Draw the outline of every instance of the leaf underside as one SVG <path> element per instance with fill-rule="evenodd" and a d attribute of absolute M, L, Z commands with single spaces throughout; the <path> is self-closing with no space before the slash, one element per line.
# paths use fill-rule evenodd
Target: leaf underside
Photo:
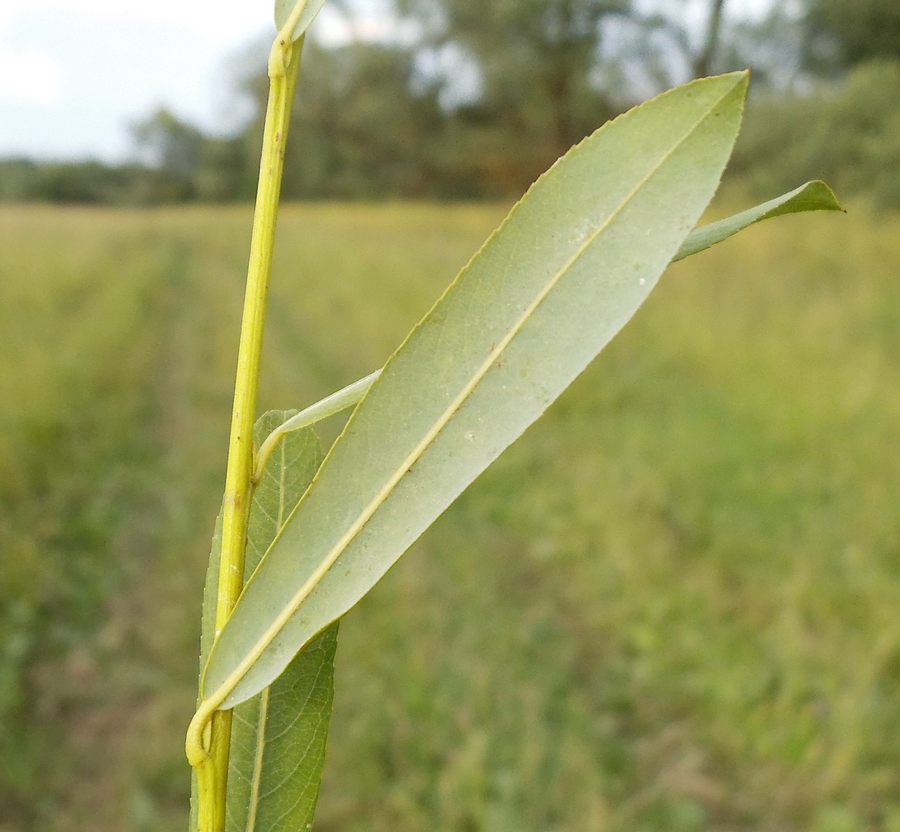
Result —
<path fill-rule="evenodd" d="M 202 686 L 206 698 L 229 690 L 223 708 L 245 701 L 272 682 L 303 646 L 359 600 L 442 511 L 566 388 L 636 311 L 697 222 L 714 193 L 738 132 L 747 80 L 744 72 L 689 83 L 662 95 L 607 124 L 567 154 L 536 183 L 395 354 L 350 419 L 304 498 L 252 577 L 211 654 Z"/>
<path fill-rule="evenodd" d="M 226 832 L 284 832 L 307 829 L 313 818 L 319 790 L 333 696 L 333 669 L 338 627 L 336 622 L 320 635 L 288 665 L 284 673 L 267 688 L 234 710 L 226 803 Z M 250 576 L 308 486 L 323 458 L 322 447 L 311 428 L 291 433 L 278 444 L 254 493 L 249 522 L 244 578 Z M 215 620 L 215 594 L 221 538 L 220 533 L 214 540 L 204 604 L 204 623 L 201 641 L 201 668 L 210 649 Z M 268 433 L 296 412 L 270 411 L 257 420 L 255 435 L 257 448 Z"/>
<path fill-rule="evenodd" d="M 830 187 L 820 180 L 808 182 L 785 194 L 719 221 L 695 228 L 684 242 L 672 260 L 673 263 L 710 248 L 749 227 L 765 220 L 794 213 L 821 211 L 845 211 Z M 278 427 L 279 435 L 311 425 L 358 404 L 380 373 L 378 370 L 313 404 Z"/>

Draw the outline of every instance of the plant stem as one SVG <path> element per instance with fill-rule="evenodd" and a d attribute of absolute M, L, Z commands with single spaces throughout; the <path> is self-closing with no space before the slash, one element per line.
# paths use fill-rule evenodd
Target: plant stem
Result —
<path fill-rule="evenodd" d="M 273 46 L 269 61 L 270 88 L 265 121 L 259 180 L 253 224 L 248 274 L 239 349 L 223 509 L 223 526 L 216 610 L 216 637 L 224 626 L 242 590 L 247 527 L 251 498 L 251 478 L 253 463 L 253 432 L 269 279 L 286 141 L 303 39 L 294 42 L 280 33 Z M 214 711 L 210 721 L 190 726 L 187 744 L 188 759 L 196 769 L 198 783 L 198 832 L 223 832 L 225 825 L 225 804 L 232 715 L 229 711 Z"/>

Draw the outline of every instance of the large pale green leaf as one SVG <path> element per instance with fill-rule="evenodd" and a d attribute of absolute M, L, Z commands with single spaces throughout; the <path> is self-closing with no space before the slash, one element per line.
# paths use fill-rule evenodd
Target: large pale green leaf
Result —
<path fill-rule="evenodd" d="M 284 673 L 266 689 L 234 710 L 226 806 L 226 832 L 277 832 L 307 828 L 312 821 L 318 794 L 333 696 L 333 668 L 338 626 L 335 622 L 290 663 Z M 245 576 L 249 578 L 305 491 L 324 457 L 320 444 L 312 429 L 294 432 L 278 444 L 254 493 L 249 521 Z M 201 643 L 201 667 L 212 646 L 215 620 L 215 603 L 221 541 L 221 520 L 217 521 L 206 585 Z M 296 412 L 271 411 L 259 419 L 254 430 L 257 448 L 271 431 Z"/>
<path fill-rule="evenodd" d="M 298 650 L 356 603 L 465 487 L 545 410 L 636 311 L 698 220 L 715 191 L 738 131 L 747 81 L 746 73 L 736 73 L 695 82 L 664 94 L 609 123 L 572 150 L 540 178 L 392 358 L 352 416 L 300 504 L 251 579 L 212 652 L 203 681 L 204 695 L 229 707 L 253 695 L 276 679 Z"/>
<path fill-rule="evenodd" d="M 817 211 L 844 211 L 830 187 L 824 182 L 817 180 L 805 184 L 785 194 L 719 221 L 694 229 L 673 258 L 673 263 L 714 246 L 749 226 L 768 219 L 793 213 Z M 266 443 L 274 446 L 286 433 L 306 427 L 356 405 L 382 372 L 378 370 L 301 411 L 274 429 Z"/>
<path fill-rule="evenodd" d="M 276 27 L 279 32 L 288 24 L 292 14 L 298 6 L 302 7 L 291 32 L 291 40 L 295 41 L 301 37 L 323 7 L 325 0 L 287 0 L 276 0 L 274 14 Z"/>
<path fill-rule="evenodd" d="M 830 211 L 844 211 L 830 187 L 824 182 L 817 180 L 807 183 L 790 192 L 725 219 L 695 229 L 687 238 L 673 259 L 673 262 L 683 259 L 713 246 L 753 224 L 768 219 L 793 213 L 823 210 Z"/>

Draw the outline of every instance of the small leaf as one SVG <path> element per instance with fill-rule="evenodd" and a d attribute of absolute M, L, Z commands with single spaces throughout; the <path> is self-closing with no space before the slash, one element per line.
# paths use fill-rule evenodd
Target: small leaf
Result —
<path fill-rule="evenodd" d="M 333 696 L 333 667 L 338 625 L 333 624 L 296 657 L 272 685 L 234 710 L 226 806 L 226 832 L 278 832 L 308 828 L 313 818 L 320 783 Z M 249 578 L 310 483 L 324 456 L 319 442 L 312 429 L 303 429 L 286 436 L 277 446 L 254 493 L 249 521 L 245 576 Z M 201 639 L 201 667 L 212 646 L 222 520 L 218 521 L 207 578 Z M 256 422 L 255 435 L 257 448 L 269 433 L 296 412 L 269 411 Z"/>
<path fill-rule="evenodd" d="M 336 622 L 299 654 L 272 685 L 234 710 L 226 808 L 226 832 L 284 832 L 307 829 L 313 819 L 320 783 L 333 697 L 333 667 L 337 636 Z M 312 480 L 324 456 L 319 441 L 312 429 L 303 429 L 283 438 L 273 453 L 254 494 L 249 522 L 245 577 L 250 577 Z M 270 411 L 258 420 L 255 431 L 256 447 L 293 412 Z"/>
<path fill-rule="evenodd" d="M 218 579 L 222 538 L 222 514 L 220 510 L 215 523 L 204 588 L 201 619 L 200 658 L 199 668 L 201 684 L 205 667 L 215 638 L 215 626 Z M 192 769 L 189 832 L 198 832 L 198 786 L 196 770 Z"/>
<path fill-rule="evenodd" d="M 226 809 L 226 832 L 292 832 L 309 829 L 312 824 L 320 787 L 333 700 L 333 669 L 339 624 L 334 623 L 308 645 L 288 666 L 283 674 L 257 696 L 238 706 L 234 711 Z"/>
<path fill-rule="evenodd" d="M 279 33 L 287 25 L 296 8 L 302 5 L 302 9 L 290 35 L 292 41 L 299 39 L 308 28 L 323 7 L 325 0 L 275 0 L 275 24 Z"/>
<path fill-rule="evenodd" d="M 764 220 L 793 213 L 823 210 L 830 211 L 844 211 L 830 187 L 824 182 L 817 180 L 809 182 L 790 192 L 723 220 L 700 227 L 692 232 L 674 257 L 673 262 L 680 260 L 704 250 L 724 240 L 751 225 Z"/>
<path fill-rule="evenodd" d="M 608 123 L 555 164 L 531 189 L 397 352 L 357 408 L 295 512 L 249 582 L 211 654 L 203 683 L 204 696 L 228 707 L 249 698 L 277 678 L 296 652 L 359 600 L 464 488 L 537 418 L 634 314 L 700 217 L 714 193 L 737 134 L 747 82 L 746 72 L 693 82 L 663 95 Z"/>

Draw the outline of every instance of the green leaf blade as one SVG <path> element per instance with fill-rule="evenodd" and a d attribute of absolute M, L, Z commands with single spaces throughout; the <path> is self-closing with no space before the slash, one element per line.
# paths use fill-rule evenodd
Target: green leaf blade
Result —
<path fill-rule="evenodd" d="M 709 248 L 730 237 L 753 224 L 772 218 L 789 214 L 814 211 L 844 211 L 835 194 L 827 184 L 819 180 L 808 182 L 794 190 L 728 218 L 697 228 L 692 232 L 674 257 L 673 262 L 680 260 Z"/>
<path fill-rule="evenodd" d="M 276 678 L 297 650 L 357 602 L 461 491 L 541 414 L 636 311 L 699 218 L 714 193 L 737 134 L 747 80 L 742 72 L 688 84 L 627 113 L 572 150 L 538 181 L 397 352 L 351 418 L 306 496 L 251 580 L 212 653 L 204 680 L 205 697 L 229 690 L 224 707 L 243 701 Z"/>
<path fill-rule="evenodd" d="M 333 697 L 333 670 L 338 626 L 335 622 L 298 655 L 274 683 L 234 710 L 226 803 L 226 832 L 277 832 L 308 828 L 313 818 L 318 795 Z M 252 574 L 312 480 L 323 458 L 321 446 L 312 429 L 302 429 L 285 436 L 276 448 L 254 493 L 249 522 L 244 579 Z M 205 593 L 201 648 L 201 667 L 205 666 L 214 638 L 216 594 L 221 542 L 221 516 L 216 526 Z M 254 431 L 257 448 L 268 434 L 296 412 L 269 411 L 258 420 Z M 192 817 L 192 829 L 196 830 L 196 818 Z"/>
<path fill-rule="evenodd" d="M 308 829 L 312 823 L 318 796 L 333 698 L 333 669 L 337 640 L 338 624 L 329 627 L 293 660 L 282 675 L 258 695 L 237 707 L 234 711 L 226 809 L 226 832 L 291 832 Z"/>
<path fill-rule="evenodd" d="M 319 790 L 333 696 L 333 669 L 337 638 L 337 624 L 332 625 L 308 646 L 267 689 L 234 709 L 226 807 L 226 832 L 277 832 L 309 828 L 313 818 Z M 322 448 L 313 430 L 305 429 L 284 436 L 273 453 L 255 490 L 249 522 L 245 569 L 245 579 L 253 573 L 306 490 L 323 458 Z M 269 433 L 292 416 L 294 412 L 270 411 L 259 418 L 255 430 L 255 443 L 258 448 Z"/>
<path fill-rule="evenodd" d="M 215 523 L 205 581 L 201 617 L 200 658 L 199 663 L 201 692 L 203 675 L 215 638 L 215 626 L 218 578 L 222 540 L 222 514 L 221 509 Z M 189 832 L 198 832 L 198 808 L 199 804 L 198 785 L 196 770 L 192 769 L 189 826 Z"/>

